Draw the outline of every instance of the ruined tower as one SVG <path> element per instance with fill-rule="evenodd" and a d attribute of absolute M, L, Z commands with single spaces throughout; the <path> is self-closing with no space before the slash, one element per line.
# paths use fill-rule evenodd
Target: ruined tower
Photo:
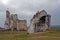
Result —
<path fill-rule="evenodd" d="M 9 10 L 6 10 L 6 17 L 5 26 L 8 28 L 10 28 L 10 14 Z"/>
<path fill-rule="evenodd" d="M 10 22 L 11 20 L 11 24 L 10 27 L 11 25 L 11 30 L 17 30 L 17 24 L 18 18 L 17 14 L 11 14 L 11 18 Z"/>

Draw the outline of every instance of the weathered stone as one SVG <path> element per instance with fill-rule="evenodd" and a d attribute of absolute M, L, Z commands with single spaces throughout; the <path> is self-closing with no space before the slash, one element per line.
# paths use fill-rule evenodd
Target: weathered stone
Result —
<path fill-rule="evenodd" d="M 44 32 L 48 30 L 49 30 L 50 24 L 50 20 L 51 16 L 47 14 L 48 13 L 44 10 L 40 11 L 39 13 L 39 11 L 35 14 L 31 20 L 30 25 L 28 29 L 28 33 L 32 33 L 39 32 Z"/>
<path fill-rule="evenodd" d="M 26 32 L 27 28 L 27 21 L 25 20 L 19 20 L 17 14 L 11 14 L 10 16 L 10 13 L 7 9 L 6 14 L 6 20 L 4 25 L 7 27 L 9 27 L 9 29 L 13 30 L 11 31 L 15 30 L 20 31 L 20 30 L 24 31 L 25 30 Z"/>
<path fill-rule="evenodd" d="M 18 20 L 18 26 L 19 28 L 18 29 L 25 31 L 27 30 L 27 21 L 25 20 Z"/>
<path fill-rule="evenodd" d="M 10 13 L 7 9 L 6 12 L 6 20 L 4 25 L 8 28 L 10 28 Z"/>

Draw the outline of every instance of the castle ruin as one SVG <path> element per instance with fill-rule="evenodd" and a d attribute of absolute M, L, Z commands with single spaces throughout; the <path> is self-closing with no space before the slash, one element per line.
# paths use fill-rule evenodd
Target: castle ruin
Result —
<path fill-rule="evenodd" d="M 26 31 L 27 29 L 27 21 L 25 20 L 20 20 L 18 19 L 18 15 L 16 14 L 10 14 L 10 13 L 7 9 L 6 11 L 6 16 L 5 27 L 7 27 L 7 28 L 12 30 L 13 32 L 13 30 L 22 31 Z"/>
<path fill-rule="evenodd" d="M 50 25 L 51 15 L 47 14 L 48 13 L 44 10 L 40 11 L 39 13 L 39 11 L 34 15 L 30 22 L 30 25 L 28 29 L 28 33 L 31 33 L 42 32 L 48 31 L 50 29 Z"/>
<path fill-rule="evenodd" d="M 23 30 L 23 31 L 28 31 L 28 33 L 36 33 L 36 32 L 46 32 L 46 31 L 50 30 L 50 21 L 51 21 L 51 15 L 47 14 L 47 12 L 45 10 L 43 10 L 39 12 L 39 11 L 33 16 L 33 18 L 31 19 L 31 21 L 30 21 L 30 26 L 29 27 L 27 27 L 27 21 L 26 20 L 20 20 L 18 19 L 18 15 L 17 14 L 10 14 L 10 12 L 8 10 L 6 11 L 6 21 L 5 21 L 5 25 L 7 27 L 13 31 L 13 30 L 22 31 Z M 27 29 L 28 28 L 28 29 Z"/>

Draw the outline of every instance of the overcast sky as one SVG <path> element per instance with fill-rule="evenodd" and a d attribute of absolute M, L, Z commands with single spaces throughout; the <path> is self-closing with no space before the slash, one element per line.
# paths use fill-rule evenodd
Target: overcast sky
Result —
<path fill-rule="evenodd" d="M 8 7 L 10 9 L 8 10 L 12 13 L 10 14 L 18 14 L 18 18 L 21 19 L 26 19 L 29 23 L 29 21 L 32 17 L 37 11 L 46 10 L 49 15 L 50 13 L 51 17 L 51 25 L 60 25 L 60 0 L 0 0 L 0 26 L 3 27 L 4 26 L 5 16 L 6 13 L 5 12 Z"/>

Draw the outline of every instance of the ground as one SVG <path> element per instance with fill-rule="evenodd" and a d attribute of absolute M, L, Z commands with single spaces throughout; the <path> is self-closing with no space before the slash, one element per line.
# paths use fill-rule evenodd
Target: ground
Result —
<path fill-rule="evenodd" d="M 31 34 L 27 34 L 26 32 L 22 32 L 12 31 L 8 31 L 4 32 L 0 32 L 0 40 L 60 40 L 60 32 L 56 31 L 44 32 Z"/>

